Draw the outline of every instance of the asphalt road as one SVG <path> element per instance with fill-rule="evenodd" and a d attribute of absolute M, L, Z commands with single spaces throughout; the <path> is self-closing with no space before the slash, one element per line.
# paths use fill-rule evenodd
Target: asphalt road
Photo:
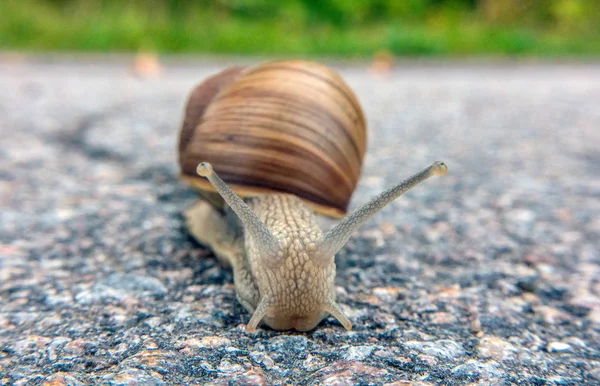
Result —
<path fill-rule="evenodd" d="M 283 333 L 262 329 L 250 336 L 243 329 L 250 315 L 236 302 L 231 273 L 186 235 L 180 212 L 193 203 L 197 195 L 177 179 L 175 143 L 186 94 L 196 82 L 233 61 L 168 61 L 158 76 L 143 79 L 132 74 L 128 61 L 117 59 L 24 58 L 3 55 L 0 60 L 1 205 L 0 224 L 0 384 L 108 384 L 228 383 L 263 384 L 421 384 L 600 384 L 600 64 L 473 63 L 399 63 L 391 73 L 374 75 L 366 65 L 334 63 L 361 99 L 369 122 L 369 150 L 352 207 L 438 159 L 449 164 L 449 174 L 422 184 L 369 221 L 338 256 L 337 294 L 355 329 L 348 333 L 331 317 L 310 333 Z"/>

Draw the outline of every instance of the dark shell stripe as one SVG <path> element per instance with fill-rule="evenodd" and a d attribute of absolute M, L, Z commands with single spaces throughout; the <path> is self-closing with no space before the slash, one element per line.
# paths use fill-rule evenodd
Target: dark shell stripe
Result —
<path fill-rule="evenodd" d="M 254 87 L 259 87 L 265 90 L 276 88 L 282 91 L 294 92 L 303 87 L 313 94 L 313 97 L 318 96 L 328 99 L 350 114 L 356 114 L 355 106 L 351 100 L 344 98 L 344 94 L 338 92 L 327 83 L 323 82 L 314 82 L 315 79 L 307 76 L 303 77 L 299 76 L 292 78 L 287 73 L 283 73 L 277 74 L 270 73 L 258 74 L 249 74 L 245 76 L 236 84 L 236 88 L 242 88 L 247 85 L 251 85 Z"/>
<path fill-rule="evenodd" d="M 273 127 L 270 120 L 252 119 L 253 127 L 244 126 L 245 122 L 239 118 L 230 118 L 228 119 L 221 119 L 217 122 L 211 122 L 217 127 L 221 125 L 231 127 L 235 127 L 238 131 L 232 130 L 226 134 L 220 134 L 212 132 L 207 132 L 201 136 L 204 142 L 203 146 L 207 146 L 209 142 L 224 142 L 241 144 L 241 146 L 252 148 L 259 148 L 265 143 L 264 139 L 269 139 L 272 141 L 266 141 L 272 149 L 278 150 L 285 154 L 293 153 L 297 154 L 299 153 L 289 147 L 296 147 L 305 151 L 305 156 L 317 155 L 324 163 L 324 167 L 330 168 L 332 173 L 337 173 L 352 190 L 352 178 L 345 176 L 344 170 L 329 153 L 330 149 L 323 147 L 322 144 L 312 138 L 307 138 L 294 132 L 282 132 Z"/>
<path fill-rule="evenodd" d="M 252 97 L 265 98 L 271 96 L 276 96 L 282 98 L 285 102 L 288 99 L 298 101 L 306 106 L 302 108 L 310 108 L 310 106 L 318 106 L 330 115 L 335 115 L 339 121 L 347 121 L 342 127 L 352 127 L 358 125 L 364 125 L 364 120 L 362 113 L 358 114 L 353 105 L 347 103 L 340 98 L 338 93 L 332 93 L 331 88 L 326 84 L 320 84 L 321 88 L 317 87 L 313 84 L 296 80 L 291 81 L 281 75 L 277 76 L 265 74 L 264 78 L 257 79 L 246 76 L 239 79 L 233 87 L 219 97 L 215 102 L 222 98 L 236 97 L 247 97 L 251 95 Z M 358 131 L 349 131 L 348 134 L 352 136 L 355 146 L 366 142 L 365 134 Z M 364 154 L 365 148 L 359 148 L 359 152 Z M 279 82 L 281 77 L 286 82 Z M 319 102 L 327 105 L 319 105 Z"/>
<path fill-rule="evenodd" d="M 212 122 L 211 117 L 223 117 L 227 110 L 229 116 L 243 116 L 248 123 L 252 122 L 250 111 L 256 111 L 262 114 L 277 117 L 293 116 L 297 115 L 302 116 L 307 116 L 307 110 L 317 110 L 322 125 L 324 120 L 332 120 L 332 123 L 337 126 L 339 133 L 329 130 L 324 130 L 319 127 L 312 131 L 321 133 L 320 138 L 329 138 L 336 148 L 346 135 L 341 136 L 338 134 L 347 134 L 345 128 L 349 125 L 338 121 L 329 113 L 331 111 L 318 106 L 307 100 L 299 100 L 298 106 L 295 110 L 288 107 L 281 109 L 279 105 L 268 104 L 268 102 L 261 105 L 261 101 L 266 102 L 266 98 L 262 96 L 260 90 L 252 89 L 252 98 L 242 96 L 235 98 L 230 95 L 237 90 L 237 83 L 234 92 L 230 90 L 220 97 L 228 103 L 222 103 L 216 102 L 210 107 L 206 113 L 203 126 L 207 125 Z M 352 172 L 358 172 L 362 156 L 358 154 L 353 157 L 346 153 L 338 159 L 354 170 Z M 287 93 L 282 95 L 274 93 L 268 93 L 269 100 L 273 102 L 280 100 L 285 100 L 287 104 L 297 97 L 293 94 Z M 273 126 L 273 129 L 277 129 L 281 131 L 289 130 L 289 125 L 283 124 L 286 120 L 281 120 L 278 125 Z M 309 122 L 304 127 L 317 126 Z M 294 113 L 299 111 L 301 114 L 286 114 L 286 112 Z M 351 141 L 348 143 L 354 145 L 355 141 Z M 353 146 L 357 153 L 360 151 Z M 312 114 L 313 118 L 317 114 Z M 290 129 L 296 129 L 294 126 Z M 346 116 L 342 114 L 342 118 Z"/>
<path fill-rule="evenodd" d="M 298 148 L 293 151 L 264 146 L 238 148 L 232 153 L 230 144 L 226 142 L 210 141 L 202 155 L 211 163 L 219 162 L 218 166 L 226 164 L 221 160 L 227 159 L 227 164 L 232 163 L 239 159 L 240 167 L 246 169 L 245 176 L 252 172 L 252 178 L 245 177 L 250 181 L 257 181 L 255 185 L 264 180 L 274 180 L 279 177 L 278 166 L 286 173 L 280 173 L 292 178 L 298 178 L 294 185 L 306 182 L 312 190 L 325 192 L 327 187 L 335 184 L 338 194 L 345 194 L 350 193 L 353 187 L 347 184 L 341 175 L 332 173 L 322 166 L 322 159 L 313 156 L 313 153 Z M 223 169 L 215 165 L 215 170 L 218 174 Z M 195 168 L 198 164 L 193 162 L 188 166 Z M 299 160 L 303 161 L 302 168 L 298 168 Z M 327 195 L 335 196 L 335 193 L 327 192 Z M 256 142 L 261 144 L 261 139 L 257 137 Z M 272 173 L 261 173 L 265 170 L 272 171 Z M 267 168 L 270 164 L 275 168 Z M 193 155 L 190 159 L 196 158 Z"/>
<path fill-rule="evenodd" d="M 338 186 L 342 184 L 341 190 L 351 193 L 354 188 L 355 180 L 341 167 L 335 167 L 335 161 L 331 160 L 329 152 L 323 152 L 317 147 L 310 148 L 310 143 L 300 138 L 289 131 L 285 132 L 280 129 L 285 125 L 280 123 L 277 127 L 267 127 L 264 122 L 248 115 L 244 117 L 245 122 L 231 124 L 218 118 L 224 114 L 217 114 L 213 119 L 207 118 L 196 132 L 196 137 L 192 141 L 200 141 L 191 148 L 196 149 L 204 149 L 204 153 L 213 146 L 215 141 L 219 142 L 236 143 L 235 147 L 228 146 L 222 150 L 228 153 L 232 151 L 238 152 L 243 149 L 255 152 L 252 157 L 262 158 L 264 149 L 278 151 L 281 157 L 296 156 L 294 163 L 298 169 L 298 161 L 308 159 L 312 160 L 319 159 L 315 172 L 327 172 L 327 179 Z M 255 175 L 249 182 L 255 179 L 268 179 L 271 177 Z M 247 170 L 246 175 L 251 175 L 251 170 Z M 318 185 L 318 180 L 310 183 Z M 275 131 L 276 135 L 271 134 Z"/>
<path fill-rule="evenodd" d="M 324 106 L 318 105 L 311 100 L 284 93 L 264 92 L 256 91 L 252 93 L 253 97 L 252 102 L 246 102 L 251 94 L 229 95 L 230 104 L 215 104 L 206 114 L 205 119 L 209 119 L 212 114 L 218 114 L 222 112 L 237 113 L 243 114 L 252 109 L 260 110 L 262 114 L 275 115 L 285 115 L 305 120 L 305 129 L 332 143 L 332 147 L 343 149 L 343 153 L 350 157 L 346 160 L 359 169 L 366 149 L 361 149 L 360 141 L 347 130 L 348 123 L 341 120 Z M 322 130 L 323 125 L 328 126 L 330 130 Z M 347 152 L 351 150 L 355 152 L 351 155 Z"/>
<path fill-rule="evenodd" d="M 348 168 L 354 172 L 359 172 L 361 164 L 361 158 L 356 152 L 356 147 L 349 146 L 351 142 L 348 136 L 341 136 L 332 131 L 316 131 L 315 126 L 322 120 L 320 116 L 307 114 L 304 110 L 301 114 L 276 114 L 269 107 L 273 104 L 260 104 L 255 101 L 251 106 L 242 106 L 232 105 L 220 108 L 212 114 L 204 117 L 205 126 L 213 122 L 217 116 L 219 124 L 235 126 L 231 129 L 237 133 L 248 130 L 257 125 L 267 130 L 295 136 L 309 142 L 323 151 L 329 153 L 340 162 L 340 166 Z M 208 131 L 203 127 L 198 127 L 204 134 Z M 281 109 L 287 112 L 294 112 L 294 109 Z M 308 115 L 304 120 L 302 114 Z M 323 134 L 318 136 L 315 134 Z"/>
<path fill-rule="evenodd" d="M 325 66 L 315 63 L 309 63 L 298 61 L 288 61 L 285 66 L 281 66 L 295 71 L 309 74 L 326 82 L 331 86 L 338 90 L 349 102 L 352 105 L 351 114 L 357 114 L 355 124 L 365 127 L 366 123 L 363 112 L 357 97 L 345 83 L 343 79 L 337 73 Z M 359 143 L 366 143 L 366 130 L 358 130 L 353 133 L 361 136 Z M 275 67 L 280 66 L 276 62 L 269 65 Z"/>
<path fill-rule="evenodd" d="M 233 67 L 208 78 L 203 82 L 194 88 L 188 97 L 186 108 L 186 112 L 180 134 L 178 148 L 181 155 L 191 139 L 195 128 L 199 123 L 201 118 L 204 114 L 207 107 L 223 87 L 232 81 L 241 74 L 245 67 Z"/>
<path fill-rule="evenodd" d="M 249 73 L 255 73 L 268 70 L 269 69 L 282 69 L 294 71 L 310 75 L 323 81 L 338 91 L 353 105 L 354 111 L 361 112 L 360 116 L 362 120 L 362 124 L 365 124 L 364 116 L 362 114 L 362 110 L 357 98 L 350 90 L 347 86 L 340 86 L 340 83 L 343 83 L 343 79 L 336 73 L 321 65 L 313 64 L 312 68 L 318 68 L 319 72 L 310 70 L 308 66 L 305 65 L 305 62 L 298 62 L 293 66 L 289 61 L 286 65 L 274 63 L 254 69 L 250 69 Z M 328 76 L 323 76 L 321 72 L 326 72 Z"/>

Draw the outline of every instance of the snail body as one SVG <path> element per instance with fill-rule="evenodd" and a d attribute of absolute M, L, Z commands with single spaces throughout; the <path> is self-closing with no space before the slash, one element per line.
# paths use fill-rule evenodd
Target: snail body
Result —
<path fill-rule="evenodd" d="M 353 232 L 376 212 L 412 187 L 433 175 L 443 175 L 448 170 L 444 163 L 438 162 L 386 191 L 349 215 L 327 233 L 323 233 L 317 224 L 316 214 L 343 218 L 359 177 L 366 146 L 366 124 L 358 99 L 337 73 L 320 64 L 302 61 L 271 62 L 250 68 L 234 67 L 212 76 L 196 87 L 189 96 L 179 139 L 179 161 L 182 178 L 199 190 L 204 199 L 185 212 L 186 223 L 191 234 L 202 244 L 208 246 L 223 263 L 233 268 L 237 299 L 253 315 L 245 328 L 252 333 L 261 321 L 275 330 L 309 331 L 330 313 L 349 331 L 352 324 L 335 301 L 334 279 L 336 270 L 334 256 L 345 244 Z"/>

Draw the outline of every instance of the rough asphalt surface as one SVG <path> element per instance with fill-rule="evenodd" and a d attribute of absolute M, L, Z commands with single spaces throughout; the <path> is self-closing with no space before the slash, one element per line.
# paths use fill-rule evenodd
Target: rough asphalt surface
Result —
<path fill-rule="evenodd" d="M 166 64 L 160 76 L 144 80 L 132 75 L 126 61 L 47 61 L 7 58 L 0 62 L 1 203 L 0 288 L 0 384 L 32 385 L 133 384 L 395 384 L 498 384 L 545 385 L 600 384 L 600 66 L 593 64 L 400 64 L 388 75 L 373 75 L 366 65 L 336 65 L 362 101 L 370 126 L 369 151 L 352 207 L 438 159 L 448 162 L 449 175 L 432 179 L 392 204 L 364 226 L 338 256 L 337 296 L 355 328 L 348 333 L 331 317 L 310 333 L 278 332 L 262 329 L 250 336 L 243 329 L 250 315 L 236 302 L 231 273 L 186 234 L 180 213 L 197 199 L 195 193 L 177 179 L 175 143 L 186 94 L 195 82 L 232 62 L 183 62 Z"/>

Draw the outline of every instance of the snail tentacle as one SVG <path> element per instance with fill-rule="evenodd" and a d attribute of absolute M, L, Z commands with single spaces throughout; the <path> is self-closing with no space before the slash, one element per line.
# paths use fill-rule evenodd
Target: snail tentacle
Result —
<path fill-rule="evenodd" d="M 266 298 L 260 299 L 260 301 L 250 320 L 246 326 L 246 331 L 250 333 L 255 331 L 258 325 L 263 318 L 267 313 L 272 303 Z"/>
<path fill-rule="evenodd" d="M 346 244 L 354 231 L 377 212 L 410 189 L 434 175 L 443 175 L 447 173 L 448 168 L 444 162 L 438 161 L 427 168 L 419 172 L 382 193 L 378 196 L 372 199 L 349 215 L 323 236 L 319 242 L 318 247 L 320 254 L 324 258 L 332 258 Z"/>
<path fill-rule="evenodd" d="M 324 311 L 328 312 L 339 321 L 346 330 L 350 331 L 352 328 L 352 324 L 350 320 L 346 317 L 341 309 L 338 304 L 333 301 L 329 301 L 324 307 Z"/>
<path fill-rule="evenodd" d="M 265 254 L 273 256 L 279 256 L 280 252 L 279 241 L 272 234 L 263 222 L 259 218 L 246 204 L 239 196 L 235 194 L 217 174 L 213 169 L 211 164 L 207 162 L 201 162 L 197 168 L 198 175 L 207 178 L 217 191 L 236 214 L 243 224 L 245 230 Z"/>

